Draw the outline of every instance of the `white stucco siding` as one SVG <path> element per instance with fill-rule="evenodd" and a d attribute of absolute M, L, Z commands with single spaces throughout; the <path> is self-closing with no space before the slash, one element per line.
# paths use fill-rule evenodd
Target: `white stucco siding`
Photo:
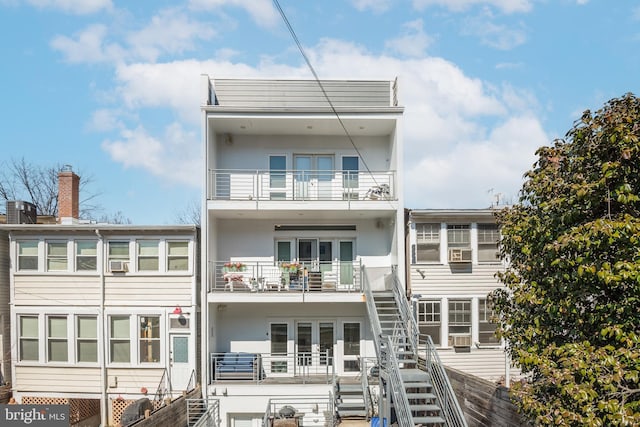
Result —
<path fill-rule="evenodd" d="M 180 276 L 173 277 L 160 275 L 156 276 L 147 276 L 134 275 L 125 277 L 117 277 L 109 276 L 105 278 L 105 304 L 110 305 L 135 306 L 173 306 L 177 305 L 186 306 L 192 305 L 192 282 L 193 278 L 189 276 L 184 277 Z"/>
<path fill-rule="evenodd" d="M 36 366 L 15 366 L 15 373 L 16 382 L 14 386 L 16 392 L 24 393 L 29 392 L 68 393 L 100 393 L 100 368 L 68 367 Z"/>
<path fill-rule="evenodd" d="M 40 275 L 16 275 L 14 277 L 14 306 L 30 305 L 47 306 L 65 306 L 98 305 L 100 300 L 100 277 L 76 275 L 56 275 L 52 274 Z"/>
<path fill-rule="evenodd" d="M 494 264 L 480 265 L 468 265 L 462 269 L 456 266 L 452 267 L 448 265 L 424 265 L 411 265 L 411 289 L 413 294 L 420 294 L 422 298 L 433 297 L 449 296 L 453 297 L 458 296 L 484 295 L 501 286 L 497 279 L 494 275 L 501 267 Z"/>

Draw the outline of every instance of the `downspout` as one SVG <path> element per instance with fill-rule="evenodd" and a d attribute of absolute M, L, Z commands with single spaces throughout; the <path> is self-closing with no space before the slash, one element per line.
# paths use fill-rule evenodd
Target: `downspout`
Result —
<path fill-rule="evenodd" d="M 107 391 L 108 383 L 107 372 L 106 368 L 107 358 L 105 340 L 106 336 L 105 307 L 105 275 L 104 273 L 105 267 L 101 261 L 99 264 L 100 286 L 99 326 L 99 330 L 102 331 L 102 339 L 100 340 L 102 347 L 102 360 L 100 365 L 101 373 L 101 416 L 102 420 L 101 425 L 104 426 L 108 425 L 108 407 L 107 403 L 108 395 Z M 104 241 L 103 237 L 100 233 L 99 229 L 94 229 L 99 241 L 101 260 L 104 260 Z"/>

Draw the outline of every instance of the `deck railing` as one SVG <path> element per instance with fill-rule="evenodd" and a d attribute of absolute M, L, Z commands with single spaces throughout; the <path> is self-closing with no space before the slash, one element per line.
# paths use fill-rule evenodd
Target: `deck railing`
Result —
<path fill-rule="evenodd" d="M 240 381 L 260 383 L 265 381 L 276 382 L 280 379 L 284 382 L 288 382 L 305 384 L 310 382 L 331 384 L 335 374 L 335 362 L 331 352 L 305 352 L 274 354 L 264 353 L 235 353 L 231 352 L 210 354 L 210 383 L 230 381 Z"/>
<path fill-rule="evenodd" d="M 308 262 L 297 262 L 275 263 L 271 261 L 244 261 L 239 258 L 232 261 L 209 262 L 208 267 L 209 273 L 208 288 L 209 292 L 335 292 L 361 292 L 360 271 L 356 261 Z"/>
<path fill-rule="evenodd" d="M 396 181 L 396 171 L 383 171 L 371 172 L 344 170 L 307 170 L 303 171 L 287 170 L 277 170 L 209 169 L 207 193 L 208 200 L 267 201 L 355 201 L 362 200 L 366 201 L 397 200 Z"/>
<path fill-rule="evenodd" d="M 297 420 L 295 425 L 320 425 L 334 427 L 337 422 L 335 414 L 334 398 L 331 392 L 325 395 L 298 397 L 294 396 L 273 398 L 269 399 L 263 420 L 262 427 L 272 427 L 276 424 L 275 420 L 290 419 Z M 318 420 L 323 420 L 320 424 Z M 303 421 L 307 418 L 307 422 Z"/>

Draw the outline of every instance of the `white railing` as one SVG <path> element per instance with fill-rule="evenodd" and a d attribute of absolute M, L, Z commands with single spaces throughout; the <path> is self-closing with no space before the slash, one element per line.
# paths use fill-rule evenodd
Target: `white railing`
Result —
<path fill-rule="evenodd" d="M 334 398 L 332 393 L 322 395 L 299 397 L 294 396 L 273 398 L 269 399 L 263 420 L 262 427 L 272 427 L 276 424 L 275 420 L 289 419 L 293 419 L 297 421 L 296 425 L 321 425 L 333 427 L 337 422 L 335 414 Z M 320 419 L 324 421 L 322 424 L 317 424 Z"/>
<path fill-rule="evenodd" d="M 395 171 L 384 171 L 372 172 L 340 170 L 317 170 L 299 171 L 287 170 L 279 171 L 228 169 L 209 169 L 207 193 L 208 200 L 265 201 L 275 200 L 282 201 L 366 201 L 397 200 L 396 177 Z"/>
<path fill-rule="evenodd" d="M 279 378 L 286 382 L 304 383 L 311 382 L 320 382 L 330 384 L 335 374 L 334 359 L 330 352 L 305 352 L 274 354 L 248 353 L 236 352 L 210 353 L 210 383 L 229 381 L 248 381 L 258 383 L 268 380 L 277 383 Z"/>
<path fill-rule="evenodd" d="M 219 427 L 221 422 L 219 400 L 208 397 L 209 398 L 195 398 L 187 399 L 187 427 Z"/>
<path fill-rule="evenodd" d="M 232 262 L 226 261 L 208 262 L 209 275 L 208 286 L 208 292 L 254 292 L 258 293 L 271 292 L 361 292 L 360 273 L 357 261 L 350 261 L 279 263 L 275 263 L 271 261 L 254 261 L 236 259 Z"/>

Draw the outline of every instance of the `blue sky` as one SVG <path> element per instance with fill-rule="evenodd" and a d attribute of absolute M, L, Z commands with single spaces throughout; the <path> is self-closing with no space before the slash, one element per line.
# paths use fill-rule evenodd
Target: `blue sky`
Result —
<path fill-rule="evenodd" d="M 400 102 L 405 108 L 404 128 L 406 205 L 410 208 L 483 208 L 497 200 L 514 202 L 522 182 L 522 175 L 532 165 L 536 148 L 564 135 L 584 109 L 598 110 L 606 100 L 631 92 L 640 94 L 640 3 L 629 0 L 361 0 L 327 1 L 279 0 L 321 79 L 400 79 Z M 120 212 L 137 224 L 171 224 L 186 207 L 201 197 L 201 144 L 198 87 L 200 73 L 222 78 L 312 78 L 271 0 L 192 0 L 183 2 L 160 0 L 0 0 L 1 69 L 1 162 L 23 157 L 36 165 L 71 164 L 76 172 L 94 177 L 90 190 L 97 193 L 106 213 Z"/>

